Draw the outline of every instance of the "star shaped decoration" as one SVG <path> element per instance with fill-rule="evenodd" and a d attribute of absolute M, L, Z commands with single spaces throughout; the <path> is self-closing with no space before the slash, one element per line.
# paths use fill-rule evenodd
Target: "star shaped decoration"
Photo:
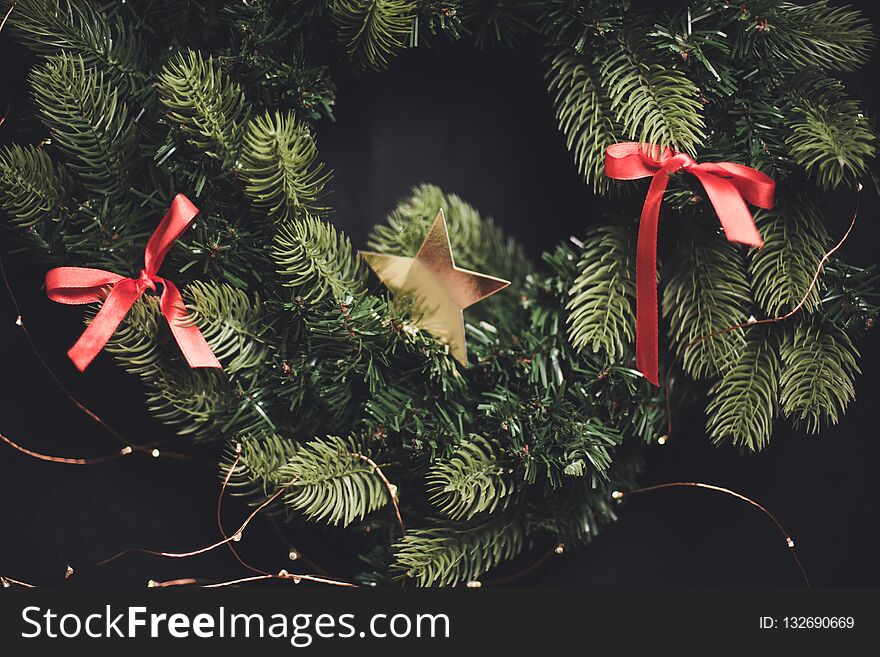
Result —
<path fill-rule="evenodd" d="M 361 251 L 360 254 L 383 283 L 397 296 L 405 296 L 412 301 L 412 313 L 415 325 L 427 331 L 448 345 L 451 355 L 464 366 L 468 365 L 463 313 L 464 309 L 510 285 L 509 281 L 457 267 L 454 262 L 444 212 L 440 209 L 424 241 L 415 257 L 404 257 Z"/>

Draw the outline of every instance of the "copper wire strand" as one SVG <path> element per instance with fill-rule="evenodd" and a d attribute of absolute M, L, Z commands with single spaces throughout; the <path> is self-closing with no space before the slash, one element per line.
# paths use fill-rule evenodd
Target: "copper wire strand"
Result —
<path fill-rule="evenodd" d="M 218 497 L 216 511 L 216 518 L 219 531 L 224 540 L 229 539 L 224 529 L 222 521 L 222 506 L 226 490 L 230 480 L 237 467 L 241 457 L 240 448 L 235 458 L 223 480 L 221 488 Z M 226 542 L 227 545 L 234 556 L 239 563 L 246 568 L 261 575 L 268 575 L 269 573 L 246 562 L 240 555 L 234 546 L 232 542 Z"/>
<path fill-rule="evenodd" d="M 775 516 L 758 502 L 742 494 L 727 488 L 711 484 L 696 482 L 670 482 L 623 491 L 618 491 L 617 499 L 622 499 L 627 496 L 647 493 L 674 488 L 698 488 L 726 494 L 754 506 L 771 520 L 783 536 L 787 546 L 803 578 L 806 587 L 811 587 L 811 582 L 803 565 L 798 556 L 795 546 L 795 542 Z"/>
<path fill-rule="evenodd" d="M 185 558 L 195 556 L 209 552 L 233 541 L 240 540 L 245 529 L 259 512 L 278 498 L 287 488 L 281 488 L 252 511 L 233 535 L 210 545 L 187 552 L 174 552 L 158 551 L 142 548 L 128 548 L 104 560 L 100 561 L 97 565 L 104 565 L 132 552 L 136 552 L 169 558 Z"/>
<path fill-rule="evenodd" d="M 265 517 L 274 531 L 288 548 L 288 553 L 292 550 L 296 551 L 297 559 L 323 576 L 330 577 L 329 573 L 293 547 L 270 515 L 266 514 Z M 241 459 L 240 450 L 224 478 L 218 498 L 217 507 L 217 522 L 220 532 L 224 539 L 228 538 L 222 523 L 221 515 L 223 500 L 231 478 Z M 227 544 L 235 557 L 243 566 L 252 571 L 261 575 L 269 575 L 268 571 L 256 567 L 244 561 L 231 542 Z"/>
<path fill-rule="evenodd" d="M 228 538 L 222 523 L 222 515 L 221 515 L 223 500 L 232 476 L 240 461 L 241 455 L 240 450 L 224 478 L 218 498 L 217 507 L 217 521 L 220 532 L 224 539 Z M 260 575 L 270 575 L 269 572 L 254 566 L 243 559 L 234 546 L 232 542 L 227 543 L 227 544 L 235 557 L 244 567 Z M 299 552 L 299 550 L 295 550 L 298 559 L 311 569 L 317 571 L 319 575 L 330 578 L 329 573 Z M 271 521 L 271 517 L 267 515 L 265 517 L 269 518 L 271 525 L 279 535 L 283 541 L 288 547 L 288 551 L 294 550 L 274 521 Z"/>
<path fill-rule="evenodd" d="M 748 321 L 700 336 L 687 343 L 674 358 L 664 377 L 664 392 L 667 415 L 667 429 L 664 442 L 668 442 L 672 435 L 672 407 L 670 391 L 670 381 L 675 367 L 689 349 L 706 340 L 742 329 L 744 330 L 754 326 L 774 324 L 788 319 L 795 315 L 804 307 L 817 285 L 825 265 L 832 255 L 838 251 L 848 239 L 853 230 L 859 213 L 862 187 L 859 182 L 856 192 L 856 201 L 850 222 L 847 229 L 839 240 L 820 260 L 807 291 L 796 305 L 784 314 L 770 318 Z"/>
<path fill-rule="evenodd" d="M 551 558 L 556 555 L 556 546 L 543 554 L 533 563 L 522 570 L 510 575 L 495 579 L 487 580 L 484 584 L 490 586 L 504 586 L 515 582 L 527 576 L 535 571 Z"/>
<path fill-rule="evenodd" d="M 42 461 L 70 465 L 97 465 L 118 459 L 127 456 L 132 453 L 130 450 L 122 449 L 110 454 L 92 458 L 76 458 L 52 456 L 31 450 L 20 445 L 10 439 L 4 435 L 0 433 L 0 439 L 5 443 L 14 449 L 28 456 Z"/>
<path fill-rule="evenodd" d="M 159 581 L 151 580 L 148 586 L 152 588 L 159 588 L 181 586 L 195 585 L 202 581 L 195 578 L 181 578 L 173 580 Z"/>
<path fill-rule="evenodd" d="M 363 454 L 355 453 L 350 454 L 362 460 L 371 466 L 376 474 L 381 480 L 387 489 L 399 526 L 401 530 L 402 536 L 406 536 L 405 526 L 397 499 L 397 491 L 396 486 L 389 481 L 378 465 L 371 459 Z"/>
<path fill-rule="evenodd" d="M 314 575 L 302 574 L 281 573 L 275 574 L 258 575 L 204 585 L 203 588 L 220 588 L 239 585 L 245 583 L 278 579 L 279 580 L 290 580 L 296 583 L 303 581 L 310 581 L 316 583 L 348 588 L 360 588 L 356 584 L 339 580 Z"/>
<path fill-rule="evenodd" d="M 0 31 L 2 31 L 15 7 L 16 3 L 13 2 L 5 14 L 0 25 Z"/>
<path fill-rule="evenodd" d="M 0 118 L 0 126 L 4 125 L 8 117 L 11 110 L 11 94 L 7 82 L 3 78 L 2 83 L 7 92 L 6 99 L 6 106 L 3 114 Z M 17 3 L 13 2 L 8 9 L 0 22 L 0 33 L 3 30 Z"/>
<path fill-rule="evenodd" d="M 136 552 L 168 558 L 187 558 L 203 554 L 241 539 L 244 531 L 250 523 L 261 511 L 272 503 L 286 491 L 286 485 L 271 496 L 252 511 L 237 530 L 231 537 L 221 530 L 224 535 L 224 539 L 208 546 L 187 552 L 172 552 L 158 551 L 140 548 L 128 548 L 105 560 L 98 562 L 98 566 L 104 565 L 121 557 L 131 552 Z M 307 574 L 292 574 L 285 571 L 273 574 L 253 568 L 247 564 L 239 557 L 241 564 L 261 574 L 213 584 L 205 585 L 207 589 L 255 581 L 274 579 L 280 579 L 305 580 L 317 583 L 346 587 L 356 587 L 356 585 L 342 580 Z M 187 583 L 195 578 L 184 578 Z"/>
<path fill-rule="evenodd" d="M 24 588 L 36 588 L 36 586 L 32 584 L 19 580 L 6 576 L 0 576 L 0 584 L 5 587 L 10 586 L 18 586 Z"/>

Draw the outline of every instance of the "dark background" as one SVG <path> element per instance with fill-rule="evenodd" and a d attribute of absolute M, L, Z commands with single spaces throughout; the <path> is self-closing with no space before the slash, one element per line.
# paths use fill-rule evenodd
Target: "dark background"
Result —
<path fill-rule="evenodd" d="M 385 74 L 359 77 L 338 73 L 337 122 L 319 125 L 320 156 L 333 168 L 335 220 L 362 247 L 367 232 L 414 185 L 428 181 L 461 195 L 519 239 L 535 256 L 569 234 L 580 234 L 600 217 L 601 205 L 581 182 L 555 123 L 537 48 L 482 53 L 457 44 L 439 50 L 404 53 Z M 90 565 L 129 546 L 186 551 L 218 540 L 215 513 L 219 479 L 216 467 L 137 455 L 102 466 L 70 466 L 39 462 L 0 445 L 0 574 L 40 584 L 105 584 L 142 586 L 149 580 L 192 576 L 226 580 L 246 573 L 225 549 L 184 561 L 132 554 L 99 569 Z M 815 585 L 877 585 L 880 581 L 877 472 L 880 443 L 875 416 L 880 382 L 880 346 L 876 330 L 860 343 L 862 376 L 857 381 L 858 396 L 839 425 L 814 436 L 796 433 L 779 423 L 770 446 L 757 456 L 711 446 L 703 430 L 702 406 L 676 413 L 674 437 L 667 446 L 651 448 L 642 482 L 702 481 L 732 488 L 755 499 L 772 511 L 795 539 L 804 564 Z M 776 527 L 753 507 L 707 490 L 673 490 L 629 499 L 620 508 L 620 522 L 605 529 L 592 545 L 554 560 L 523 582 L 574 585 L 799 585 L 802 580 Z M 51 366 L 75 394 L 136 443 L 173 439 L 173 434 L 146 413 L 139 383 L 101 355 L 85 374 L 77 373 L 64 354 L 82 330 L 82 310 L 49 303 L 41 286 L 45 269 L 22 255 L 4 257 L 29 330 Z M 0 432 L 37 451 L 66 456 L 95 456 L 117 449 L 119 444 L 76 410 L 41 369 L 27 347 L 8 297 L 0 290 Z M 239 549 L 254 562 L 271 571 L 292 567 L 286 556 L 291 543 L 323 565 L 346 567 L 344 537 L 285 528 L 283 538 L 262 518 L 251 525 Z M 861 265 L 876 261 L 878 202 L 866 189 L 860 218 L 845 251 L 848 259 Z M 23 53 L 2 34 L 2 61 L 12 100 L 10 117 L 23 110 Z M 873 116 L 880 108 L 874 76 L 878 55 L 851 84 Z M 225 505 L 226 526 L 236 527 L 248 509 L 230 498 Z M 14 119 L 0 128 L 0 140 L 16 139 Z M 851 209 L 844 203 L 835 208 L 843 225 Z M 868 2 L 860 2 L 875 20 L 880 13 Z M 15 245 L 2 233 L 4 255 Z M 76 570 L 72 579 L 63 579 L 68 563 Z M 193 451 L 182 437 L 174 448 Z"/>

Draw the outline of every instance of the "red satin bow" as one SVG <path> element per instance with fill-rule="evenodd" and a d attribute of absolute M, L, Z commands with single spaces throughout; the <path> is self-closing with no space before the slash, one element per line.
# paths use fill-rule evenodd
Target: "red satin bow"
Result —
<path fill-rule="evenodd" d="M 763 242 L 745 202 L 768 209 L 773 207 L 775 184 L 770 177 L 752 168 L 729 162 L 709 163 L 696 163 L 689 155 L 653 146 L 630 142 L 611 145 L 606 150 L 605 171 L 607 176 L 614 179 L 627 180 L 652 177 L 641 215 L 637 246 L 636 275 L 636 366 L 655 385 L 659 385 L 658 366 L 658 315 L 656 269 L 657 233 L 660 207 L 670 174 L 682 169 L 692 174 L 700 181 L 716 211 L 728 240 L 761 248 Z"/>
<path fill-rule="evenodd" d="M 147 244 L 144 257 L 144 266 L 138 278 L 128 278 L 99 269 L 72 267 L 54 268 L 46 274 L 46 285 L 49 298 L 57 302 L 76 305 L 96 302 L 105 299 L 101 309 L 79 339 L 67 353 L 79 370 L 83 371 L 103 348 L 134 303 L 149 289 L 155 292 L 157 283 L 162 285 L 160 307 L 184 356 L 191 367 L 221 368 L 220 364 L 197 327 L 189 323 L 187 314 L 179 289 L 170 281 L 156 274 L 172 245 L 198 213 L 198 209 L 182 194 L 178 194 Z"/>

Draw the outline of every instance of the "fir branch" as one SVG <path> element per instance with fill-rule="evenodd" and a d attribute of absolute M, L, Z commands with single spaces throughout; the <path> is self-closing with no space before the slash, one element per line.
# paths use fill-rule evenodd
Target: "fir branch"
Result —
<path fill-rule="evenodd" d="M 434 463 L 429 470 L 426 479 L 427 491 L 433 505 L 453 521 L 469 520 L 479 513 L 493 513 L 506 507 L 514 488 L 505 476 L 505 471 L 492 444 L 480 436 L 473 435 L 467 440 L 458 445 L 448 458 Z"/>
<path fill-rule="evenodd" d="M 744 270 L 742 259 L 735 246 L 718 233 L 687 231 L 669 263 L 660 271 L 665 282 L 662 297 L 662 307 L 676 351 L 682 355 L 682 367 L 695 379 L 725 371 L 736 363 L 744 342 L 742 331 L 738 330 L 703 340 L 686 349 L 687 345 L 697 338 L 720 331 L 746 321 L 751 303 L 750 293 Z"/>
<path fill-rule="evenodd" d="M 419 586 L 450 586 L 474 580 L 494 566 L 517 555 L 523 548 L 525 538 L 523 527 L 515 520 L 502 515 L 485 523 L 454 525 L 438 525 L 412 530 L 394 546 L 395 553 L 392 569 L 403 575 L 414 579 Z"/>
<path fill-rule="evenodd" d="M 99 69 L 114 84 L 124 83 L 134 91 L 142 86 L 147 78 L 144 69 L 146 49 L 138 34 L 127 26 L 121 17 L 99 10 L 91 0 L 17 0 L 2 4 L 15 6 L 10 15 L 10 25 L 22 42 L 36 52 L 46 55 L 61 53 L 79 56 L 87 67 Z"/>
<path fill-rule="evenodd" d="M 392 57 L 407 46 L 408 40 L 412 33 L 417 13 L 417 4 L 411 0 L 331 0 L 330 12 L 337 29 L 339 38 L 356 67 L 362 70 L 382 70 L 388 66 Z"/>
<path fill-rule="evenodd" d="M 877 265 L 862 267 L 846 263 L 840 257 L 832 257 L 824 266 L 820 304 L 823 318 L 835 325 L 853 338 L 860 337 L 868 330 L 873 327 L 880 312 L 880 291 L 877 284 L 880 279 Z"/>
<path fill-rule="evenodd" d="M 221 477 L 225 477 L 237 458 L 238 463 L 230 476 L 228 486 L 233 495 L 247 496 L 252 505 L 259 505 L 278 490 L 285 483 L 281 470 L 295 454 L 299 445 L 293 441 L 285 439 L 275 433 L 267 435 L 249 436 L 231 441 L 224 451 L 219 470 Z"/>
<path fill-rule="evenodd" d="M 552 56 L 549 73 L 549 92 L 553 95 L 558 124 L 566 139 L 566 145 L 574 155 L 578 170 L 588 184 L 598 193 L 608 190 L 609 180 L 604 174 L 605 152 L 608 146 L 616 142 L 615 135 L 621 132 L 611 109 L 611 102 L 602 86 L 597 68 L 589 58 L 575 53 L 568 49 L 562 49 Z"/>
<path fill-rule="evenodd" d="M 462 6 L 463 22 L 474 27 L 475 44 L 481 48 L 502 45 L 508 47 L 514 47 L 528 34 L 534 31 L 534 11 L 540 4 L 539 0 L 464 0 Z"/>
<path fill-rule="evenodd" d="M 21 229 L 26 237 L 49 256 L 58 257 L 63 253 L 66 231 L 70 229 L 70 200 L 68 194 L 71 182 L 65 168 L 54 165 L 48 154 L 42 149 L 13 145 L 0 149 L 0 205 L 15 225 Z"/>
<path fill-rule="evenodd" d="M 210 284 L 196 281 L 183 290 L 193 323 L 199 328 L 214 353 L 224 364 L 224 370 L 230 374 L 259 368 L 269 357 L 272 351 L 272 332 L 271 321 L 257 296 L 252 300 L 246 292 L 224 283 Z"/>
<path fill-rule="evenodd" d="M 236 169 L 248 110 L 244 95 L 239 85 L 231 79 L 214 60 L 205 60 L 199 52 L 190 50 L 179 53 L 174 59 L 167 62 L 160 73 L 158 81 L 159 96 L 169 119 L 178 126 L 196 151 L 219 160 L 226 169 L 232 171 Z"/>
<path fill-rule="evenodd" d="M 139 376 L 146 386 L 147 406 L 156 418 L 175 427 L 178 433 L 202 440 L 216 440 L 224 436 L 262 432 L 273 429 L 273 424 L 258 404 L 262 400 L 236 386 L 221 370 L 192 369 L 179 354 L 179 349 L 170 337 L 166 320 L 159 310 L 158 296 L 144 296 L 132 307 L 106 347 L 128 371 Z"/>
<path fill-rule="evenodd" d="M 603 63 L 600 69 L 602 87 L 611 99 L 611 109 L 629 137 L 638 142 L 670 147 L 692 154 L 707 139 L 698 88 L 679 70 L 666 65 L 657 59 L 643 28 L 627 27 L 619 33 L 614 47 L 599 53 Z"/>
<path fill-rule="evenodd" d="M 766 32 L 774 55 L 790 62 L 801 69 L 817 68 L 829 70 L 852 71 L 866 63 L 876 42 L 871 23 L 860 10 L 847 6 L 837 7 L 829 6 L 827 0 L 819 0 L 806 5 L 801 5 L 785 2 L 775 14 L 776 20 L 771 20 Z"/>
<path fill-rule="evenodd" d="M 768 316 L 775 316 L 789 310 L 802 300 L 809 289 L 817 267 L 824 254 L 829 237 L 822 223 L 819 208 L 806 197 L 787 199 L 770 211 L 761 210 L 755 211 L 755 221 L 765 244 L 762 248 L 751 251 L 747 260 L 755 301 Z M 810 313 L 817 308 L 819 297 L 818 288 L 813 288 L 806 300 L 805 309 Z"/>
<path fill-rule="evenodd" d="M 625 14 L 629 8 L 630 0 L 609 0 L 600 4 L 589 0 L 547 0 L 543 5 L 542 14 L 539 21 L 541 32 L 549 37 L 552 43 L 560 45 L 578 54 L 584 53 L 593 40 L 607 35 L 620 29 Z"/>
<path fill-rule="evenodd" d="M 759 451 L 768 444 L 772 433 L 773 420 L 778 407 L 779 361 L 777 341 L 774 335 L 752 330 L 746 338 L 746 344 L 736 364 L 725 372 L 709 391 L 710 400 L 706 408 L 708 434 L 716 444 L 730 439 L 734 445 L 744 446 L 753 451 Z"/>
<path fill-rule="evenodd" d="M 609 362 L 616 362 L 634 341 L 635 317 L 635 289 L 633 247 L 628 229 L 621 226 L 602 226 L 593 230 L 585 239 L 579 265 L 580 273 L 570 291 L 566 309 L 568 313 L 569 339 L 576 350 L 590 349 L 594 354 L 602 350 Z"/>
<path fill-rule="evenodd" d="M 790 133 L 785 141 L 793 161 L 814 177 L 820 188 L 829 189 L 845 185 L 854 187 L 867 172 L 869 164 L 876 154 L 876 136 L 870 127 L 857 102 L 847 97 L 841 81 L 818 74 L 810 73 L 794 78 L 790 83 Z"/>
<path fill-rule="evenodd" d="M 327 212 L 327 208 L 321 204 L 324 187 L 331 175 L 317 158 L 317 146 L 309 128 L 292 114 L 274 112 L 255 117 L 248 126 L 242 157 L 241 174 L 246 183 L 245 191 L 258 207 L 266 209 L 273 218 L 281 223 L 307 214 L 319 215 Z"/>
<path fill-rule="evenodd" d="M 358 445 L 337 437 L 328 437 L 324 439 L 315 439 L 305 443 L 295 451 L 278 473 L 284 485 L 290 488 L 284 495 L 284 504 L 305 514 L 310 520 L 345 526 L 384 506 L 388 501 L 388 491 L 372 466 L 358 456 Z"/>
<path fill-rule="evenodd" d="M 361 260 L 353 255 L 350 240 L 343 234 L 338 232 L 331 224 L 312 217 L 308 217 L 302 220 L 283 225 L 275 237 L 271 254 L 286 287 L 292 287 L 296 296 L 311 304 L 318 303 L 330 295 L 338 303 L 344 303 L 363 291 L 366 272 Z"/>
<path fill-rule="evenodd" d="M 858 354 L 848 335 L 835 327 L 816 323 L 804 323 L 787 332 L 782 342 L 780 351 L 782 362 L 779 397 L 782 413 L 797 426 L 816 434 L 825 423 L 835 424 L 855 395 L 853 376 L 860 372 L 856 362 Z"/>
<path fill-rule="evenodd" d="M 98 70 L 87 68 L 81 56 L 62 53 L 48 57 L 43 65 L 31 72 L 30 81 L 36 103 L 45 123 L 50 129 L 59 148 L 70 158 L 69 167 L 79 178 L 86 189 L 117 199 L 125 197 L 131 189 L 131 181 L 139 165 L 137 140 L 133 122 L 130 118 L 128 108 L 117 87 Z"/>

